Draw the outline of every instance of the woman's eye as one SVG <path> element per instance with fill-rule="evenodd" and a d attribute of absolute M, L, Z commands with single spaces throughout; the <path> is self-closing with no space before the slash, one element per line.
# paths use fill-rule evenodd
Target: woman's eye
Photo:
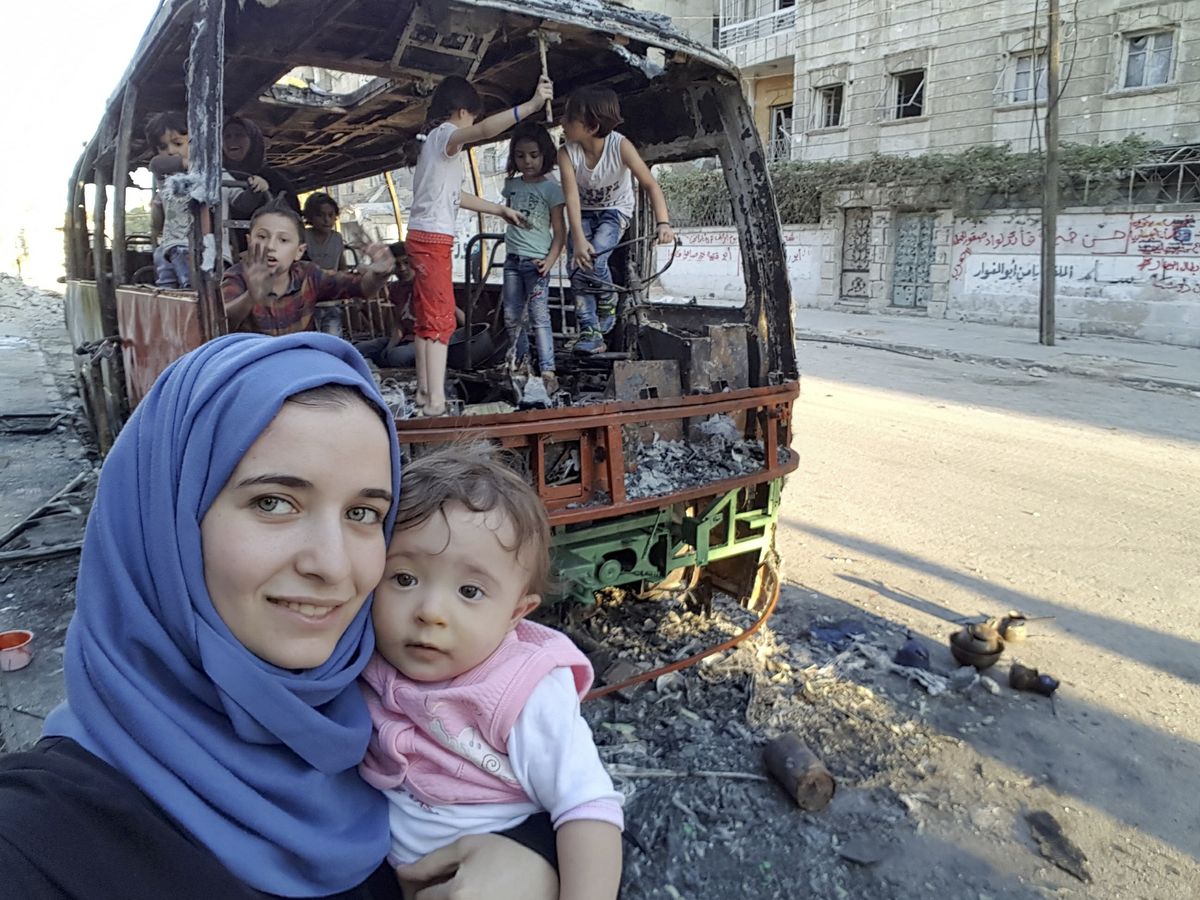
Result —
<path fill-rule="evenodd" d="M 283 515 L 295 511 L 295 506 L 288 501 L 280 497 L 274 496 L 266 496 L 255 499 L 254 505 L 258 510 L 269 515 Z"/>
<path fill-rule="evenodd" d="M 473 585 L 464 585 L 460 587 L 460 593 L 465 599 L 472 600 L 480 599 L 483 594 L 482 590 L 478 587 Z"/>
<path fill-rule="evenodd" d="M 356 507 L 351 509 L 347 512 L 347 516 L 350 520 L 360 524 L 367 524 L 371 525 L 378 524 L 382 521 L 382 515 L 378 510 L 371 507 Z"/>
<path fill-rule="evenodd" d="M 398 586 L 403 587 L 413 587 L 417 582 L 415 576 L 404 572 L 396 574 L 393 578 Z"/>

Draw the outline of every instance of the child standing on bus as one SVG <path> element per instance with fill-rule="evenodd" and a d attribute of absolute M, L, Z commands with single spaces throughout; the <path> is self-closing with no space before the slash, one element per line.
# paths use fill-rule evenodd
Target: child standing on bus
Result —
<path fill-rule="evenodd" d="M 388 861 L 396 867 L 406 899 L 425 884 L 428 866 L 404 867 L 465 835 L 505 832 L 538 813 L 548 813 L 556 832 L 560 897 L 575 900 L 614 900 L 621 880 L 622 801 L 600 759 L 579 703 L 593 680 L 588 659 L 565 635 L 524 619 L 538 605 L 550 579 L 550 530 L 544 505 L 530 486 L 486 448 L 452 445 L 420 457 L 405 467 L 394 532 L 372 610 L 377 650 L 363 673 L 363 689 L 374 728 L 360 774 L 388 798 L 392 840 Z"/>
<path fill-rule="evenodd" d="M 574 349 L 582 353 L 603 352 L 606 348 L 603 338 L 615 326 L 616 294 L 604 285 L 613 283 L 608 256 L 619 243 L 635 207 L 634 178 L 649 195 L 655 215 L 657 243 L 668 244 L 675 240 L 663 191 L 630 141 L 613 129 L 622 122 L 617 95 L 610 88 L 586 87 L 574 91 L 567 99 L 563 121 L 564 145 L 557 154 L 570 228 L 569 254 L 572 258 L 572 284 L 574 289 L 579 336 Z"/>
<path fill-rule="evenodd" d="M 412 206 L 405 244 L 414 273 L 413 296 L 417 382 L 416 404 L 421 415 L 434 416 L 446 414 L 445 373 L 449 340 L 455 329 L 451 252 L 455 237 L 457 212 L 459 207 L 504 218 L 510 224 L 524 225 L 524 220 L 516 210 L 462 192 L 463 164 L 458 151 L 466 145 L 492 138 L 542 109 L 552 97 L 552 82 L 542 76 L 532 97 L 524 103 L 476 122 L 484 105 L 474 87 L 464 77 L 449 76 L 440 83 L 432 95 L 426 121 L 427 134 L 422 143 L 407 146 L 409 166 L 415 162 Z"/>
<path fill-rule="evenodd" d="M 342 236 L 335 228 L 340 210 L 338 204 L 329 194 L 319 191 L 308 195 L 303 208 L 303 216 L 309 225 L 305 228 L 305 241 L 307 258 L 322 269 L 329 271 L 341 271 L 345 269 L 344 258 L 344 245 Z M 342 313 L 338 307 L 317 307 L 314 316 L 316 330 L 342 337 Z"/>
<path fill-rule="evenodd" d="M 549 308 L 549 276 L 565 245 L 564 194 L 558 182 L 547 176 L 554 167 L 557 153 L 553 140 L 544 126 L 536 122 L 524 122 L 512 134 L 503 196 L 509 206 L 519 212 L 529 224 L 524 228 L 510 225 L 504 234 L 507 252 L 504 267 L 503 290 L 504 313 L 510 348 L 515 346 L 516 358 L 524 358 L 529 351 L 526 325 L 532 326 L 536 341 L 539 370 L 550 396 L 557 392 L 553 337 Z"/>

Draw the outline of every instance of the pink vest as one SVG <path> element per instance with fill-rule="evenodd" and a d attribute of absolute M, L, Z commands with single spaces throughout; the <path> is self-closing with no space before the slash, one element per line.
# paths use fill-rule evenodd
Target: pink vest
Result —
<path fill-rule="evenodd" d="M 556 667 L 571 667 L 577 691 L 582 698 L 592 683 L 592 669 L 586 657 L 564 634 L 522 619 L 491 656 L 475 668 L 448 681 L 436 683 L 415 682 L 401 674 L 376 653 L 363 673 L 363 690 L 374 727 L 366 756 L 359 771 L 368 784 L 383 790 L 401 787 L 429 806 L 463 803 L 502 803 L 528 800 L 506 756 L 509 733 L 537 684 Z"/>

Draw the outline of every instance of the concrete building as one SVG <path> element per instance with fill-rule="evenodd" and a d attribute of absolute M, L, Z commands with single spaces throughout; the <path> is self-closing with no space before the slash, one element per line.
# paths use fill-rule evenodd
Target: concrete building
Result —
<path fill-rule="evenodd" d="M 717 45 L 740 66 L 761 133 L 774 159 L 816 161 L 855 160 L 877 154 L 910 156 L 1002 144 L 1017 152 L 1037 150 L 1046 97 L 1045 0 L 722 0 Z M 1164 145 L 1153 161 L 1130 172 L 1126 183 L 1068 198 L 1059 219 L 1056 303 L 1060 331 L 1119 335 L 1200 347 L 1200 3 L 1195 0 L 1063 0 L 1060 132 L 1063 141 L 1095 146 L 1135 134 Z M 987 203 L 982 209 L 956 210 L 946 190 L 867 183 L 823 194 L 820 223 L 784 223 L 795 307 L 825 307 L 1036 326 L 1040 280 L 1040 210 Z M 663 287 L 671 294 L 737 301 L 736 234 L 714 222 L 685 223 L 684 246 Z"/>
<path fill-rule="evenodd" d="M 1033 117 L 1045 105 L 1046 0 L 802 0 L 721 0 L 718 46 L 742 68 L 763 136 L 778 158 L 853 159 L 877 152 L 904 154 L 961 149 L 978 144 L 1007 144 L 1017 151 L 1037 146 Z M 1094 0 L 1078 3 L 1063 1 L 1061 38 L 1063 82 L 1060 109 L 1062 140 L 1089 143 L 1111 141 L 1133 132 L 1172 146 L 1200 141 L 1200 5 L 1191 0 Z"/>

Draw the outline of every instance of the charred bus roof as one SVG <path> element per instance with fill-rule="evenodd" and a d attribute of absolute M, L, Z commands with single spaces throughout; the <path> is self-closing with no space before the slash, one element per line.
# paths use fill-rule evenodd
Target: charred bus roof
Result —
<path fill-rule="evenodd" d="M 626 121 L 622 128 L 651 163 L 716 154 L 724 129 L 717 111 L 697 89 L 719 82 L 737 84 L 737 72 L 725 57 L 675 31 L 667 18 L 599 0 L 478 0 L 434 3 L 409 0 L 243 0 L 225 5 L 223 112 L 252 118 L 268 137 L 270 164 L 286 169 L 301 191 L 373 175 L 394 167 L 401 147 L 424 123 L 428 98 L 437 82 L 447 75 L 467 76 L 482 94 L 488 113 L 507 108 L 528 98 L 542 68 L 538 32 L 545 36 L 549 72 L 556 84 L 556 119 L 568 94 L 578 86 L 604 84 L 619 92 Z M 196 0 L 163 0 L 109 106 L 109 121 L 120 113 L 125 84 L 137 85 L 134 119 L 140 123 L 156 111 L 187 108 L 184 66 L 196 40 Z M 341 95 L 280 81 L 293 69 L 308 66 L 364 76 L 362 85 Z M 92 151 L 102 160 L 114 151 L 114 130 L 104 124 L 93 139 Z M 150 155 L 135 140 L 133 158 Z"/>

